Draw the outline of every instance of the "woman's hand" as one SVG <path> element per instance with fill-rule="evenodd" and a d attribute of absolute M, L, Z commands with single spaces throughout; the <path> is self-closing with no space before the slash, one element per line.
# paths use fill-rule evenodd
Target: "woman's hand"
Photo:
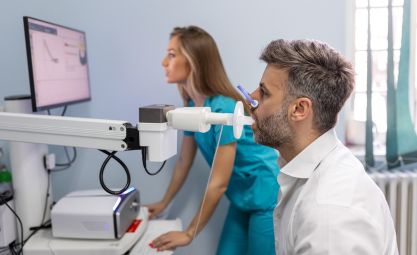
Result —
<path fill-rule="evenodd" d="M 144 206 L 148 208 L 149 215 L 149 219 L 153 219 L 154 218 L 162 212 L 166 207 L 165 203 L 161 202 L 156 203 L 147 205 Z"/>
<path fill-rule="evenodd" d="M 158 251 L 171 250 L 176 248 L 180 246 L 185 246 L 191 243 L 192 239 L 192 235 L 186 232 L 182 231 L 171 231 L 161 235 L 152 241 L 149 245 L 153 248 L 157 249 Z"/>

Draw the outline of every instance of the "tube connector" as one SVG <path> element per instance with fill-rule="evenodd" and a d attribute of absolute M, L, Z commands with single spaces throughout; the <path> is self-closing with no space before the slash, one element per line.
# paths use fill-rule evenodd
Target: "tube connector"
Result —
<path fill-rule="evenodd" d="M 222 125 L 233 126 L 234 137 L 237 139 L 241 136 L 243 129 L 243 125 L 250 125 L 254 122 L 252 118 L 244 115 L 244 109 L 242 101 L 238 101 L 235 106 L 234 113 L 219 113 L 211 112 L 211 109 L 208 107 L 188 107 L 178 108 L 171 110 L 167 112 L 166 117 L 168 121 L 168 125 L 176 129 L 184 130 L 189 131 L 206 133 L 210 129 L 211 125 Z"/>

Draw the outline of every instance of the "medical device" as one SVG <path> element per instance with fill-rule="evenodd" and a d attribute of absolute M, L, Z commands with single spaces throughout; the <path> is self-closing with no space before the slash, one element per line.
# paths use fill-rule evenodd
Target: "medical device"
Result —
<path fill-rule="evenodd" d="M 30 17 L 23 17 L 25 35 L 32 105 L 33 111 L 44 110 L 75 103 L 87 101 L 91 99 L 90 93 L 87 51 L 86 34 L 82 31 L 75 29 L 44 21 Z"/>
<path fill-rule="evenodd" d="M 101 190 L 74 191 L 68 194 L 59 200 L 54 206 L 51 212 L 52 233 L 54 237 L 65 238 L 92 239 L 119 239 L 123 236 L 137 216 L 140 209 L 140 204 L 139 191 L 132 187 L 119 195 L 111 195 Z"/>
<path fill-rule="evenodd" d="M 171 111 L 167 111 L 166 117 L 169 125 L 177 129 L 179 129 L 197 132 L 206 132 L 210 129 L 211 125 L 222 125 L 233 126 L 233 132 L 236 139 L 240 138 L 243 130 L 243 125 L 252 125 L 254 121 L 251 117 L 244 115 L 244 108 L 242 102 L 238 101 L 235 106 L 234 112 L 233 114 L 227 113 L 213 113 L 209 107 L 189 107 L 177 108 Z"/>
<path fill-rule="evenodd" d="M 251 105 L 252 109 L 256 109 L 258 106 L 258 101 L 253 99 L 245 89 L 240 85 L 237 86 L 237 87 L 241 92 L 249 103 Z"/>
<path fill-rule="evenodd" d="M 119 239 L 90 239 L 68 238 L 57 238 L 52 235 L 52 231 L 49 229 L 41 229 L 34 235 L 30 239 L 24 247 L 24 255 L 67 255 L 71 254 L 84 255 L 119 255 L 126 254 L 137 244 L 139 239 L 144 235 L 147 230 L 149 220 L 147 209 L 142 207 L 134 222 L 131 225 L 128 231 Z"/>
<path fill-rule="evenodd" d="M 212 113 L 210 108 L 204 107 L 177 108 L 165 105 L 154 105 L 140 108 L 139 124 L 135 126 L 126 121 L 122 121 L 56 116 L 49 116 L 14 112 L 28 112 L 30 105 L 28 98 L 15 98 L 6 99 L 6 112 L 0 112 L 0 140 L 11 140 L 11 159 L 13 174 L 13 184 L 15 188 L 16 206 L 16 212 L 23 217 L 25 236 L 29 235 L 29 227 L 38 226 L 41 220 L 45 201 L 44 193 L 39 191 L 39 187 L 47 187 L 47 176 L 42 160 L 48 149 L 40 144 L 51 144 L 110 150 L 115 151 L 146 149 L 148 160 L 162 162 L 176 154 L 177 148 L 177 129 L 201 132 L 207 132 L 212 124 L 233 125 L 235 137 L 239 138 L 244 125 L 249 125 L 254 121 L 249 117 L 244 115 L 243 104 L 238 102 L 233 113 Z"/>
<path fill-rule="evenodd" d="M 49 219 L 52 197 L 45 194 L 50 194 L 49 176 L 45 169 L 44 158 L 48 153 L 47 144 L 99 149 L 111 154 L 105 161 L 114 157 L 115 152 L 129 150 L 143 150 L 144 154 L 143 160 L 162 162 L 175 155 L 177 151 L 177 129 L 199 132 L 207 132 L 212 124 L 232 125 L 236 139 L 240 136 L 244 125 L 250 125 L 253 121 L 250 117 L 244 116 L 243 103 L 237 102 L 234 113 L 212 113 L 209 107 L 176 108 L 168 105 L 155 105 L 139 108 L 139 122 L 135 125 L 127 121 L 57 116 L 48 116 L 31 113 L 35 111 L 90 100 L 85 34 L 80 31 L 25 16 L 24 20 L 31 88 L 31 97 L 10 97 L 5 100 L 5 112 L 0 112 L 0 140 L 11 140 L 10 147 L 11 166 L 13 173 L 13 184 L 15 191 L 15 209 L 23 223 L 23 241 L 29 236 L 31 227 L 40 226 L 44 218 Z M 57 254 L 61 253 L 88 254 L 123 254 L 138 240 L 146 227 L 147 214 L 141 209 L 136 219 L 141 221 L 140 231 L 127 232 L 123 235 L 127 222 L 132 220 L 130 216 L 121 216 L 119 222 L 113 222 L 112 229 L 117 229 L 113 236 L 119 238 L 117 241 L 91 240 L 91 233 L 83 232 L 79 229 L 73 229 L 69 232 L 55 232 L 63 237 L 75 236 L 79 239 L 54 237 L 51 231 L 40 231 L 30 239 L 30 243 L 25 248 L 25 254 Z M 108 224 L 110 216 L 125 212 L 129 206 L 116 213 L 109 210 L 109 205 L 116 203 L 118 198 L 130 188 L 126 186 L 112 195 L 105 195 L 102 199 L 106 200 L 107 207 L 100 210 Z M 58 230 L 64 229 L 60 225 L 71 215 L 60 213 L 60 207 L 69 209 L 72 197 L 64 197 L 63 203 L 56 208 L 53 225 L 57 225 Z M 80 222 L 83 217 L 87 218 L 87 211 L 80 212 L 74 207 L 72 212 L 79 214 L 72 222 Z M 84 197 L 78 196 L 79 200 L 90 200 L 95 198 L 90 194 Z M 137 206 L 135 201 L 128 200 L 132 208 Z"/>
<path fill-rule="evenodd" d="M 250 116 L 244 116 L 243 104 L 238 102 L 233 113 L 212 113 L 209 107 L 191 107 L 175 108 L 169 105 L 153 105 L 139 108 L 140 120 L 137 127 L 125 121 L 97 119 L 39 115 L 4 112 L 0 113 L 0 139 L 12 141 L 81 147 L 115 151 L 134 150 L 148 147 L 148 157 L 150 161 L 162 162 L 176 154 L 177 134 L 176 129 L 200 132 L 207 132 L 213 124 L 219 124 L 233 126 L 235 138 L 239 138 L 244 125 L 250 125 L 254 122 Z"/>

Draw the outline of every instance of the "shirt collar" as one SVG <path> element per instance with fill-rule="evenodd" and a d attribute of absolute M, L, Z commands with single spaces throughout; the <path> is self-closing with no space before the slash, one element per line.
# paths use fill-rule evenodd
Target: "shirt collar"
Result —
<path fill-rule="evenodd" d="M 285 174 L 292 177 L 299 178 L 309 178 L 313 172 L 319 164 L 327 155 L 330 152 L 334 149 L 339 142 L 334 129 L 333 128 L 328 131 L 319 137 L 310 144 L 283 167 L 280 171 Z"/>

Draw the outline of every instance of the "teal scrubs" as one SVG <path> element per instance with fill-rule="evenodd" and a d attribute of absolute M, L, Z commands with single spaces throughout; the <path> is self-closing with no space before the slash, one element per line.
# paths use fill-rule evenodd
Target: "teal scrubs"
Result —
<path fill-rule="evenodd" d="M 276 205 L 278 190 L 277 175 L 279 171 L 277 163 L 277 153 L 274 149 L 254 143 L 252 128 L 246 125 L 240 139 L 235 139 L 233 133 L 233 127 L 224 125 L 220 141 L 220 146 L 236 142 L 237 146 L 233 171 L 226 194 L 230 202 L 229 210 L 227 215 L 218 247 L 217 254 L 225 255 L 244 254 L 275 254 L 273 220 L 272 212 Z M 187 136 L 193 136 L 206 161 L 211 167 L 221 129 L 221 125 L 214 125 L 207 133 L 183 132 Z M 233 113 L 236 101 L 228 97 L 222 96 L 207 97 L 204 103 L 204 107 L 210 107 L 212 112 L 227 113 Z M 190 101 L 190 106 L 194 106 L 194 102 Z"/>

